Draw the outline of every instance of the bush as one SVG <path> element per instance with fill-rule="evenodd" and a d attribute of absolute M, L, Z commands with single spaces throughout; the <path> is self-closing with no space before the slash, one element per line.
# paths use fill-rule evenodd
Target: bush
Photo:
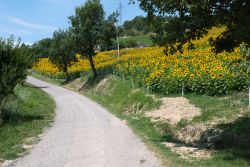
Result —
<path fill-rule="evenodd" d="M 14 89 L 17 84 L 25 79 L 27 74 L 27 69 L 29 65 L 28 60 L 29 56 L 28 55 L 28 50 L 21 46 L 19 40 L 15 45 L 15 40 L 13 36 L 9 38 L 5 40 L 5 39 L 0 38 L 0 69 L 1 73 L 0 78 L 0 106 L 1 106 L 5 98 L 12 94 Z"/>

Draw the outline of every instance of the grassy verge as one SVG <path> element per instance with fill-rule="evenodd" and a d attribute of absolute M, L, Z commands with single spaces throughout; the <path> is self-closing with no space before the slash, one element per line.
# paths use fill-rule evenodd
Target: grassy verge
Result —
<path fill-rule="evenodd" d="M 53 84 L 58 85 L 64 85 L 62 84 L 66 81 L 65 80 L 59 79 L 55 79 L 49 78 L 38 73 L 32 72 L 30 72 L 30 74 L 31 76 L 41 80 L 46 81 Z"/>
<path fill-rule="evenodd" d="M 244 115 L 248 110 L 249 112 L 248 103 L 248 96 L 247 91 L 243 92 L 237 92 L 231 93 L 226 96 L 218 97 L 214 97 L 203 95 L 194 95 L 196 94 L 187 95 L 187 98 L 194 104 L 200 108 L 201 108 L 202 112 L 201 116 L 197 117 L 192 121 L 195 122 L 206 122 L 211 120 L 218 119 L 230 120 L 234 118 L 235 116 Z"/>
<path fill-rule="evenodd" d="M 182 121 L 175 127 L 163 122 L 152 122 L 149 118 L 145 117 L 144 112 L 148 110 L 152 110 L 159 107 L 160 103 L 152 96 L 148 96 L 146 92 L 132 85 L 130 81 L 123 81 L 122 79 L 111 77 L 112 78 L 102 83 L 92 83 L 91 87 L 84 91 L 83 94 L 93 99 L 105 107 L 115 115 L 121 119 L 127 121 L 129 126 L 133 129 L 136 134 L 141 137 L 148 147 L 153 150 L 162 161 L 164 165 L 174 167 L 187 167 L 191 166 L 198 167 L 219 167 L 223 166 L 232 167 L 238 166 L 236 167 L 250 166 L 250 117 L 247 101 L 247 92 L 233 93 L 223 97 L 212 97 L 204 95 L 200 95 L 190 94 L 186 96 L 192 103 L 201 108 L 201 115 L 196 117 L 190 121 Z M 187 160 L 180 158 L 180 156 L 164 146 L 161 142 L 180 142 L 175 139 L 174 136 L 180 130 L 187 125 L 192 124 L 197 124 L 212 123 L 219 120 L 225 120 L 217 124 L 215 127 L 223 130 L 221 143 L 219 143 L 220 147 L 216 148 L 216 151 L 211 159 L 196 159 L 194 158 Z M 71 87 L 75 83 L 70 83 Z"/>
<path fill-rule="evenodd" d="M 7 101 L 3 106 L 1 110 L 1 114 L 0 137 L 0 159 L 11 160 L 9 159 L 14 159 L 23 154 L 26 150 L 25 146 L 30 145 L 38 139 L 37 136 L 43 132 L 44 128 L 49 126 L 49 124 L 53 121 L 54 115 L 54 107 L 55 109 L 54 101 L 50 98 L 48 94 L 37 88 L 35 88 L 28 84 L 23 85 L 25 86 L 18 85 L 15 89 L 15 95 L 11 97 Z"/>

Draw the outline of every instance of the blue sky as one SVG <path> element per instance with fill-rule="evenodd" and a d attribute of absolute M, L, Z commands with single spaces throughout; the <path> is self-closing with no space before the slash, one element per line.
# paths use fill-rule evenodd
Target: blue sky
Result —
<path fill-rule="evenodd" d="M 74 14 L 74 10 L 76 6 L 83 4 L 86 0 L 0 0 L 0 37 L 8 38 L 12 33 L 17 37 L 21 37 L 22 41 L 27 44 L 31 44 L 41 39 L 52 36 L 53 32 L 59 28 L 69 28 L 68 18 L 67 17 Z M 145 15 L 145 13 L 139 8 L 138 4 L 133 5 L 129 5 L 128 2 L 130 0 L 121 0 L 123 7 L 122 16 L 122 20 L 130 20 L 134 17 L 138 15 Z M 107 15 L 118 9 L 119 0 L 101 0 Z"/>

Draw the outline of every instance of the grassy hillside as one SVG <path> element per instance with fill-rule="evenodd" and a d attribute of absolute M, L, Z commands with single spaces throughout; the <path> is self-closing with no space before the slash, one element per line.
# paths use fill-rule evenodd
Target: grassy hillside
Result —
<path fill-rule="evenodd" d="M 13 159 L 23 154 L 32 144 L 38 140 L 37 136 L 43 132 L 44 128 L 48 127 L 52 121 L 54 117 L 54 110 L 55 106 L 53 100 L 43 91 L 28 84 L 23 85 L 25 86 L 18 85 L 15 89 L 15 95 L 11 97 L 3 106 L 1 109 L 0 139 L 0 159 Z"/>
<path fill-rule="evenodd" d="M 150 35 L 141 35 L 139 36 L 132 36 L 124 37 L 120 37 L 120 41 L 124 43 L 127 43 L 128 41 L 132 41 L 130 40 L 137 42 L 135 43 L 141 44 L 145 46 L 151 46 L 153 45 L 153 41 L 151 39 Z"/>

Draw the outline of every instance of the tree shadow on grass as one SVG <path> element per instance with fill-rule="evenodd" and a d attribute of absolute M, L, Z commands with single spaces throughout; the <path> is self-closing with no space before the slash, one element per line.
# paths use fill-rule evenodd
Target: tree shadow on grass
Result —
<path fill-rule="evenodd" d="M 229 153 L 227 157 L 225 157 L 225 160 L 232 160 L 243 159 L 249 162 L 250 162 L 250 120 L 249 116 L 245 116 L 245 117 L 238 118 L 238 119 L 231 123 L 221 124 L 218 125 L 213 129 L 210 129 L 202 134 L 200 141 L 202 143 L 207 142 L 212 149 L 218 150 L 222 152 Z M 206 134 L 212 134 L 211 131 L 214 131 L 214 129 L 219 129 L 221 130 L 219 134 L 214 134 L 215 135 L 208 137 L 204 137 L 209 135 Z"/>
<path fill-rule="evenodd" d="M 30 84 L 24 83 L 22 83 L 22 86 L 25 87 L 33 88 L 40 89 L 44 89 L 49 87 L 46 86 L 35 86 Z"/>
<path fill-rule="evenodd" d="M 234 122 L 228 123 L 219 124 L 216 126 L 203 132 L 199 140 L 192 143 L 185 143 L 175 138 L 172 131 L 171 126 L 164 125 L 163 127 L 161 124 L 161 129 L 164 129 L 164 134 L 158 137 L 152 137 L 150 140 L 157 143 L 163 143 L 168 142 L 187 147 L 194 147 L 198 149 L 202 149 L 215 150 L 219 152 L 217 153 L 222 153 L 224 160 L 229 162 L 232 161 L 244 160 L 250 164 L 250 116 L 246 116 L 236 119 Z"/>
<path fill-rule="evenodd" d="M 27 86 L 27 87 L 39 89 L 45 89 L 49 87 L 45 86 Z"/>
<path fill-rule="evenodd" d="M 20 113 L 6 109 L 3 109 L 1 114 L 1 118 L 2 122 L 0 126 L 14 126 L 18 124 L 21 124 L 26 122 L 30 122 L 36 120 L 40 120 L 44 119 L 44 117 L 40 115 L 36 115 L 26 114 Z"/>
<path fill-rule="evenodd" d="M 98 84 L 99 84 L 100 80 L 101 81 L 109 75 L 111 75 L 107 73 L 107 74 L 98 75 L 97 77 L 91 77 L 87 79 L 87 80 L 80 89 L 79 91 L 81 91 L 85 89 L 90 89 L 94 87 Z"/>

